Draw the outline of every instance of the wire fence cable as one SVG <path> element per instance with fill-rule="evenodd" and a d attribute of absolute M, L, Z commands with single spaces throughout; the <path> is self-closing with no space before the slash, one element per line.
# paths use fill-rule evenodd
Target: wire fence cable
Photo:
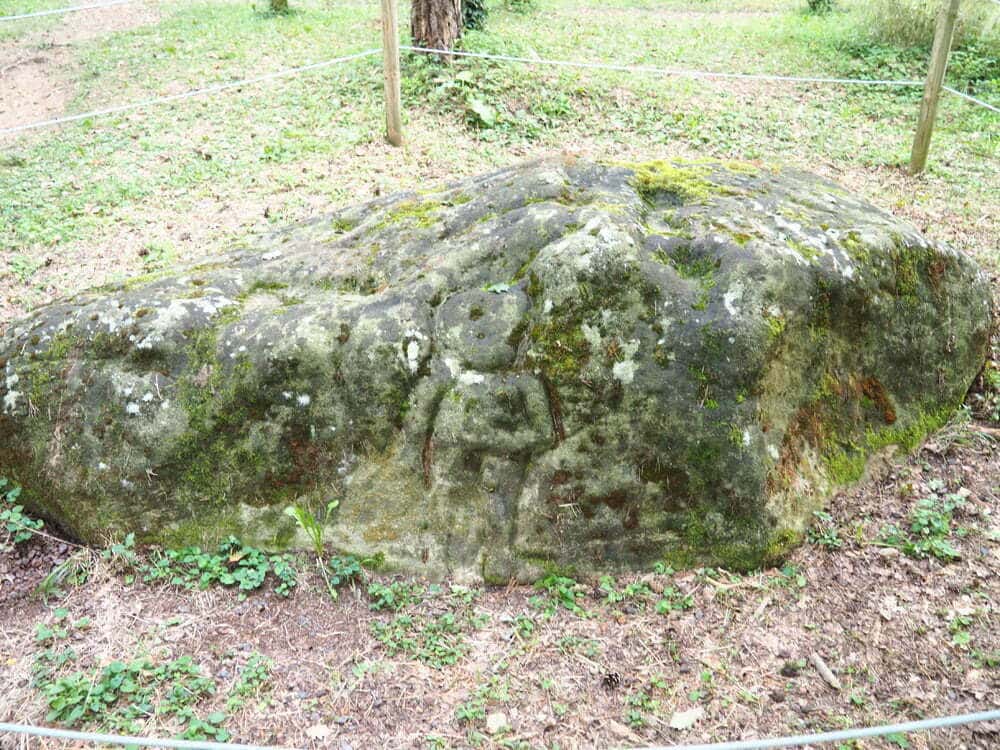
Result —
<path fill-rule="evenodd" d="M 534 58 L 401 45 L 399 49 L 418 53 L 447 55 L 530 64 L 651 74 L 690 78 L 751 80 L 802 83 L 905 87 L 917 87 L 925 85 L 922 81 L 901 79 L 861 79 L 720 72 L 650 66 Z M 382 51 L 378 48 L 372 48 L 358 53 L 233 82 L 218 84 L 168 96 L 151 98 L 127 104 L 0 129 L 0 135 L 4 135 L 63 124 L 109 114 L 114 114 L 214 93 L 295 75 L 374 55 Z M 1000 112 L 1000 108 L 945 85 L 943 89 L 970 102 L 995 112 Z"/>
<path fill-rule="evenodd" d="M 949 86 L 944 85 L 942 89 L 963 99 L 976 104 L 996 113 L 1000 113 L 1000 108 L 985 101 L 972 96 Z"/>
<path fill-rule="evenodd" d="M 695 78 L 709 78 L 816 83 L 907 87 L 912 86 L 924 86 L 923 81 L 911 80 L 869 79 L 855 79 L 845 78 L 792 76 L 772 74 L 757 74 L 705 71 L 677 68 L 671 68 L 641 65 L 630 65 L 596 62 L 558 60 L 462 51 L 402 45 L 399 49 L 421 53 L 467 57 L 552 66 L 656 74 L 669 76 Z"/>
<path fill-rule="evenodd" d="M 228 743 L 194 740 L 164 739 L 84 732 L 47 727 L 0 723 L 0 734 L 7 733 L 23 734 L 39 737 L 64 739 L 122 746 L 135 746 L 161 748 L 172 750 L 290 750 L 285 748 L 268 747 L 235 743 Z"/>
<path fill-rule="evenodd" d="M 988 711 L 948 716 L 896 724 L 776 738 L 693 745 L 679 745 L 648 747 L 642 750 L 767 750 L 880 736 L 918 732 L 982 722 L 1000 720 L 1000 710 Z M 233 743 L 153 738 L 82 732 L 55 728 L 5 723 L 0 723 L 0 734 L 9 733 L 118 745 L 130 745 L 146 747 L 165 748 L 169 750 L 288 750 L 279 748 Z"/>
<path fill-rule="evenodd" d="M 309 71 L 317 70 L 338 64 L 374 55 L 382 51 L 378 48 L 373 48 L 358 53 L 293 68 L 286 69 L 255 77 L 232 82 L 218 84 L 168 96 L 147 99 L 136 102 L 88 112 L 25 124 L 0 130 L 0 135 L 10 134 L 83 120 L 102 115 L 115 114 L 155 105 L 187 99 L 278 79 Z"/>
<path fill-rule="evenodd" d="M 98 9 L 136 2 L 138 0 L 110 0 L 109 2 L 97 3 L 38 11 L 21 14 L 5 16 L 0 17 L 0 22 L 11 21 L 53 15 L 68 13 L 93 9 Z"/>
<path fill-rule="evenodd" d="M 642 750 L 771 750 L 776 748 L 797 747 L 805 745 L 846 741 L 861 738 L 911 733 L 981 722 L 1000 720 L 1000 710 L 988 711 L 948 716 L 883 726 L 867 727 L 813 734 L 754 740 L 738 741 L 709 744 L 659 746 L 644 748 Z"/>
<path fill-rule="evenodd" d="M 405 45 L 401 45 L 400 49 L 412 52 L 496 60 L 529 64 L 653 74 L 700 79 L 728 79 L 802 83 L 904 87 L 924 87 L 924 80 L 873 79 L 859 79 L 828 77 L 794 76 L 774 74 L 757 74 L 705 71 L 677 68 L 593 62 L 559 60 L 440 49 Z M 968 95 L 945 85 L 944 90 L 990 110 L 1000 112 L 998 108 L 984 101 Z"/>

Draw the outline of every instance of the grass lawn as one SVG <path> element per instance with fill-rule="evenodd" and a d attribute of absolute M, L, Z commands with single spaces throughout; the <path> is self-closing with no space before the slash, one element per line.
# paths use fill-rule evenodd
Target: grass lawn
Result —
<path fill-rule="evenodd" d="M 921 90 L 677 78 L 465 60 L 443 69 L 416 55 L 404 60 L 406 148 L 396 151 L 382 141 L 380 58 L 372 58 L 227 92 L 0 138 L 0 323 L 61 293 L 198 258 L 264 229 L 381 193 L 485 170 L 535 156 L 567 151 L 604 159 L 670 155 L 726 157 L 794 165 L 829 175 L 895 212 L 906 214 L 931 234 L 973 252 L 994 269 L 1000 207 L 1000 126 L 996 115 L 951 96 L 944 98 L 927 175 L 913 180 L 904 173 Z M 69 114 L 251 77 L 378 46 L 378 6 L 375 2 L 298 0 L 287 17 L 263 13 L 264 2 L 144 1 L 129 6 L 0 24 L 0 59 L 31 75 L 30 86 L 57 91 Z M 585 4 L 563 0 L 543 0 L 530 12 L 516 13 L 494 4 L 486 31 L 468 33 L 462 45 L 472 51 L 753 73 L 923 79 L 927 51 L 890 48 L 865 42 L 856 3 L 828 16 L 807 16 L 799 2 L 630 0 Z M 958 51 L 948 79 L 955 85 L 983 78 L 982 61 Z M 2 1 L 0 14 L 58 6 L 54 0 Z M 25 111 L 20 123 L 60 113 Z"/>

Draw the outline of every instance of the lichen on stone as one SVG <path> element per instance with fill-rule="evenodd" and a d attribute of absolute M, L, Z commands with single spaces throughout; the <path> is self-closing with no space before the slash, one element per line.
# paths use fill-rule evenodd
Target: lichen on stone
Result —
<path fill-rule="evenodd" d="M 23 484 L 26 505 L 84 541 L 103 541 L 109 531 L 134 531 L 141 541 L 212 544 L 233 533 L 272 548 L 305 544 L 281 509 L 292 502 L 319 509 L 338 498 L 326 532 L 335 545 L 354 554 L 377 556 L 390 568 L 500 582 L 553 570 L 583 572 L 649 568 L 655 561 L 751 568 L 777 559 L 799 540 L 812 513 L 836 487 L 858 480 L 875 454 L 911 449 L 950 415 L 983 362 L 990 323 L 989 286 L 970 260 L 820 178 L 799 172 L 712 161 L 657 160 L 631 165 L 543 160 L 418 193 L 389 196 L 272 233 L 195 269 L 134 280 L 40 309 L 11 325 L 0 343 L 0 470 Z"/>

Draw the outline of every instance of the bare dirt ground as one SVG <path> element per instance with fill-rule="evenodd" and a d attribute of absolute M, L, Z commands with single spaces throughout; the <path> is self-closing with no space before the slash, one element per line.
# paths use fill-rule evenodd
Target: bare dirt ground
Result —
<path fill-rule="evenodd" d="M 67 103 L 72 99 L 75 89 L 71 68 L 74 57 L 71 49 L 75 44 L 111 33 L 155 22 L 159 16 L 153 4 L 136 3 L 63 16 L 61 22 L 53 28 L 23 36 L 13 43 L 0 44 L 0 129 L 64 115 Z"/>
<path fill-rule="evenodd" d="M 1000 706 L 1000 632 L 995 613 L 1000 594 L 1000 447 L 976 427 L 940 435 L 913 459 L 883 468 L 881 476 L 835 498 L 830 510 L 841 548 L 807 543 L 783 567 L 740 577 L 713 569 L 619 579 L 618 587 L 643 580 L 656 592 L 672 586 L 691 598 L 691 609 L 658 614 L 641 598 L 610 605 L 595 581 L 585 581 L 584 617 L 558 607 L 549 619 L 530 598 L 540 593 L 526 586 L 477 592 L 470 604 L 444 590 L 403 612 L 414 618 L 447 612 L 470 614 L 477 624 L 461 634 L 466 652 L 455 665 L 437 669 L 391 651 L 374 636 L 373 625 L 391 621 L 395 615 L 371 611 L 361 586 L 331 602 L 303 556 L 301 586 L 287 601 L 265 592 L 240 603 L 229 591 L 184 592 L 138 583 L 127 585 L 101 561 L 93 560 L 88 582 L 45 604 L 31 592 L 52 561 L 73 551 L 55 540 L 35 539 L 24 551 L 0 556 L 0 720 L 42 723 L 46 705 L 32 685 L 32 664 L 43 648 L 35 636 L 37 623 L 52 624 L 55 605 L 68 609 L 68 619 L 91 618 L 88 629 L 70 635 L 77 668 L 147 655 L 162 661 L 189 653 L 215 681 L 220 705 L 251 653 L 261 652 L 275 663 L 270 680 L 226 724 L 237 740 L 305 748 L 518 747 L 623 747 L 759 737 L 909 720 Z M 962 557 L 953 563 L 914 559 L 877 542 L 886 524 L 904 526 L 918 499 L 955 492 L 966 500 L 955 516 L 953 543 Z M 983 749 L 1000 746 L 1000 724 L 983 724 L 902 739 L 868 740 L 845 748 Z M 701 718 L 686 731 L 669 727 L 678 714 L 695 708 Z M 841 689 L 830 687 L 809 658 L 816 653 L 836 676 Z M 0 741 L 1 747 L 58 747 L 53 743 Z M 167 734 L 170 725 L 148 724 L 149 733 Z"/>

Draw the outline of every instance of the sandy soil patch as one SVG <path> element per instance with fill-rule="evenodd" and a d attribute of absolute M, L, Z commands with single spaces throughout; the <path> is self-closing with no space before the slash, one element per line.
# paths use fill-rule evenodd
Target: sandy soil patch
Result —
<path fill-rule="evenodd" d="M 57 26 L 37 33 L 28 34 L 15 41 L 0 45 L 0 130 L 55 117 L 64 113 L 67 102 L 71 100 L 75 90 L 72 72 L 72 46 L 108 34 L 155 22 L 160 17 L 155 3 L 136 3 L 66 14 Z"/>

